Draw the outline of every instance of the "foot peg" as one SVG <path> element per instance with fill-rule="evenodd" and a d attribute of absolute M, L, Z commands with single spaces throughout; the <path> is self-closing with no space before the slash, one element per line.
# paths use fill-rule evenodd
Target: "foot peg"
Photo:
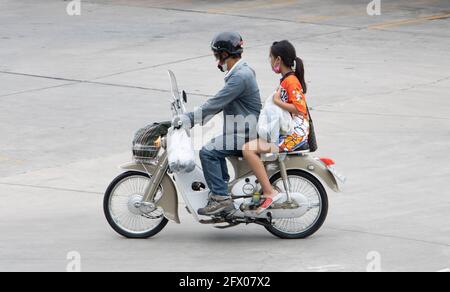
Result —
<path fill-rule="evenodd" d="M 198 221 L 202 224 L 216 224 L 225 223 L 226 221 L 224 219 L 220 218 L 212 218 L 214 219 L 202 220 Z"/>
<path fill-rule="evenodd" d="M 230 223 L 229 225 L 221 226 L 214 226 L 215 228 L 220 229 L 227 229 L 233 227 L 234 227 L 240 224 L 241 223 L 232 223 L 232 224 Z"/>

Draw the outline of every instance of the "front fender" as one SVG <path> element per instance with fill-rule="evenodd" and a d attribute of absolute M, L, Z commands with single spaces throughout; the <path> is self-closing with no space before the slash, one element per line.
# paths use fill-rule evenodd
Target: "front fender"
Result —
<path fill-rule="evenodd" d="M 162 180 L 161 185 L 164 191 L 162 198 L 159 201 L 157 205 L 163 209 L 166 218 L 175 222 L 179 224 L 180 222 L 178 208 L 178 197 L 176 188 L 172 180 L 167 173 Z M 148 174 L 151 176 L 155 170 L 155 166 L 147 164 L 138 163 L 130 163 L 120 166 L 120 169 L 140 172 Z"/>
<path fill-rule="evenodd" d="M 339 184 L 334 176 L 321 161 L 313 157 L 308 155 L 302 156 L 288 155 L 284 160 L 287 170 L 291 170 L 300 169 L 308 172 L 315 176 L 321 180 L 331 189 L 336 192 L 340 192 Z M 270 173 L 270 177 L 274 174 L 279 171 L 277 166 L 277 170 Z M 277 164 L 279 162 L 274 162 Z"/>

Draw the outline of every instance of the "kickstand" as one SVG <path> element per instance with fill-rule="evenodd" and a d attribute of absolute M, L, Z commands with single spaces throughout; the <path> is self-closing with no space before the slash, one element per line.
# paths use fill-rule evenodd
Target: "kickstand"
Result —
<path fill-rule="evenodd" d="M 269 212 L 267 214 L 269 221 L 270 226 L 274 225 L 273 224 L 272 220 L 273 222 L 272 214 L 273 213 Z"/>

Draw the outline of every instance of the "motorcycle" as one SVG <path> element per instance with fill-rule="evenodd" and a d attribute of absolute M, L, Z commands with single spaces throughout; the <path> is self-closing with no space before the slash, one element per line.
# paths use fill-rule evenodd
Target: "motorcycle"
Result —
<path fill-rule="evenodd" d="M 183 198 L 187 210 L 198 223 L 212 225 L 217 228 L 224 229 L 243 224 L 257 224 L 263 226 L 272 234 L 283 239 L 302 239 L 311 236 L 321 228 L 328 214 L 328 196 L 325 186 L 336 192 L 340 191 L 341 184 L 345 182 L 345 178 L 337 172 L 332 159 L 315 157 L 307 150 L 288 153 L 275 153 L 262 156 L 272 184 L 284 197 L 260 215 L 256 210 L 265 200 L 260 194 L 261 187 L 244 159 L 240 157 L 227 158 L 234 170 L 235 178 L 229 182 L 229 191 L 232 196 L 235 210 L 213 216 L 199 216 L 197 210 L 207 205 L 210 194 L 201 167 L 197 165 L 191 173 L 173 173 L 169 168 L 166 136 L 162 136 L 153 146 L 148 146 L 150 155 L 143 157 L 134 157 L 134 161 L 121 166 L 123 172 L 109 185 L 104 198 L 104 210 L 107 221 L 116 232 L 127 238 L 149 238 L 161 232 L 170 220 L 180 225 L 179 209 L 179 195 Z M 171 108 L 174 116 L 184 113 L 187 96 L 184 91 L 180 94 L 174 73 L 169 71 L 172 90 Z"/>

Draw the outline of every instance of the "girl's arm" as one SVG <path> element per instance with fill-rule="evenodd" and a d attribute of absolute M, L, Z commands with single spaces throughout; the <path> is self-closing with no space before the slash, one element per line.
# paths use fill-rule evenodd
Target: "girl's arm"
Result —
<path fill-rule="evenodd" d="M 299 115 L 301 114 L 298 110 L 296 106 L 293 104 L 286 103 L 281 100 L 281 88 L 279 88 L 279 89 L 275 95 L 274 96 L 274 103 L 278 106 L 284 110 L 285 110 L 292 114 Z"/>

